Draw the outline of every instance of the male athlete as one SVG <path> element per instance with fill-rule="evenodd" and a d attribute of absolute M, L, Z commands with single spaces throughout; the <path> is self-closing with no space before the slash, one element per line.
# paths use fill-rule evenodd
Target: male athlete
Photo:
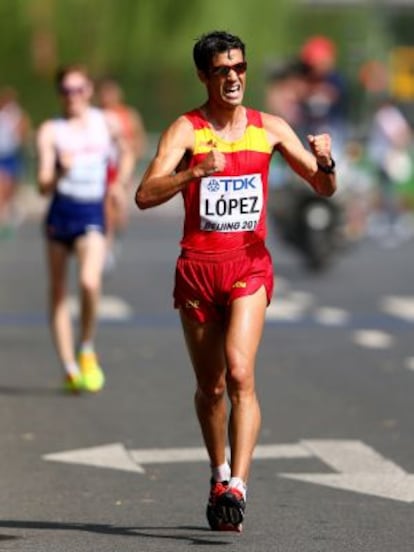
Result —
<path fill-rule="evenodd" d="M 330 196 L 337 189 L 329 135 L 308 136 L 310 150 L 305 148 L 290 126 L 281 118 L 243 106 L 247 66 L 244 43 L 237 37 L 225 32 L 214 31 L 201 37 L 194 46 L 193 55 L 199 78 L 206 88 L 208 100 L 202 106 L 181 116 L 163 133 L 155 156 L 144 175 L 136 193 L 136 204 L 142 209 L 162 204 L 179 192 L 184 196 L 185 215 L 181 254 L 177 262 L 174 295 L 175 305 L 179 310 L 185 337 L 197 381 L 195 406 L 211 465 L 211 483 L 207 511 L 208 522 L 213 530 L 241 531 L 245 512 L 247 483 L 252 456 L 260 426 L 260 409 L 255 390 L 255 360 L 265 320 L 265 310 L 272 296 L 273 270 L 271 258 L 265 246 L 265 216 L 268 188 L 268 172 L 270 159 L 275 150 L 319 195 Z M 229 464 L 226 458 L 227 426 L 231 455 Z M 228 415 L 226 395 L 231 408 Z"/>
<path fill-rule="evenodd" d="M 118 123 L 120 130 L 129 146 L 131 153 L 134 157 L 134 167 L 138 164 L 144 155 L 147 143 L 146 131 L 140 113 L 133 107 L 125 103 L 123 91 L 117 80 L 111 77 L 105 77 L 99 80 L 97 87 L 97 99 L 99 107 L 110 114 Z M 128 217 L 127 205 L 113 200 L 112 194 L 107 194 L 105 203 L 107 246 L 107 252 L 105 264 L 105 269 L 109 270 L 115 267 L 116 262 L 115 247 L 117 239 L 120 239 L 127 225 Z M 108 168 L 108 187 L 117 180 L 119 152 L 114 146 Z"/>
<path fill-rule="evenodd" d="M 92 83 L 84 67 L 74 65 L 62 68 L 57 75 L 56 84 L 62 107 L 62 116 L 48 120 L 42 124 L 37 135 L 38 165 L 37 179 L 40 192 L 52 196 L 45 223 L 50 294 L 50 323 L 55 344 L 65 375 L 64 387 L 69 391 L 98 391 L 103 387 L 105 378 L 95 353 L 94 342 L 96 319 L 106 247 L 104 211 L 104 201 L 106 190 L 107 167 L 111 145 L 115 141 L 121 153 L 120 168 L 117 179 L 108 192 L 119 202 L 124 201 L 123 185 L 128 182 L 132 166 L 129 152 L 114 121 L 101 110 L 91 107 Z M 70 315 L 67 299 L 67 273 L 69 257 L 73 251 L 77 259 L 80 294 L 80 334 L 77 355 L 74 347 Z"/>

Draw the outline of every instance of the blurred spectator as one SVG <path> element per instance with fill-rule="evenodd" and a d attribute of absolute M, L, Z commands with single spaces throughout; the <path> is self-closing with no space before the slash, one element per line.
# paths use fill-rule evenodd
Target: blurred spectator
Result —
<path fill-rule="evenodd" d="M 0 236 L 4 237 L 10 235 L 13 228 L 19 221 L 15 203 L 18 185 L 22 176 L 23 166 L 23 150 L 29 137 L 31 125 L 29 118 L 18 102 L 17 92 L 11 87 L 2 87 L 0 91 Z"/>
<path fill-rule="evenodd" d="M 269 112 L 284 118 L 295 130 L 301 129 L 304 123 L 304 109 L 303 102 L 307 92 L 307 76 L 308 68 L 300 60 L 294 59 L 281 64 L 269 72 L 266 84 L 265 100 L 266 108 Z"/>
<path fill-rule="evenodd" d="M 135 159 L 135 167 L 143 157 L 147 144 L 147 138 L 145 128 L 140 114 L 136 109 L 125 103 L 123 91 L 117 80 L 111 77 L 104 77 L 97 84 L 97 102 L 100 107 L 114 115 L 118 123 L 120 131 L 130 147 Z M 106 215 L 108 248 L 105 269 L 110 271 L 115 265 L 115 240 L 119 239 L 126 226 L 128 218 L 127 206 L 112 201 L 111 196 L 107 194 L 105 207 Z M 118 152 L 113 147 L 108 172 L 108 187 L 115 181 L 118 168 Z"/>
<path fill-rule="evenodd" d="M 346 84 L 344 78 L 337 68 L 337 51 L 334 42 L 327 37 L 318 35 L 310 38 L 304 43 L 300 51 L 300 59 L 308 68 L 307 78 L 308 84 L 306 97 L 304 102 L 305 116 L 305 124 L 307 128 L 307 133 L 316 134 L 327 132 L 331 134 L 333 143 L 333 154 L 337 159 L 343 154 L 345 141 L 346 121 L 345 115 L 346 107 Z"/>
<path fill-rule="evenodd" d="M 272 113 L 283 117 L 295 130 L 301 138 L 305 139 L 308 134 L 314 135 L 327 132 L 332 136 L 332 148 L 334 158 L 338 159 L 344 155 L 347 136 L 346 129 L 346 83 L 344 78 L 337 68 L 337 53 L 335 44 L 325 36 L 313 36 L 306 41 L 301 48 L 297 58 L 286 62 L 278 67 L 270 73 L 267 79 L 265 100 L 267 109 Z M 272 184 L 284 176 L 278 174 L 273 162 L 272 173 Z"/>
<path fill-rule="evenodd" d="M 344 230 L 347 241 L 355 242 L 364 237 L 367 232 L 367 228 L 372 207 L 374 202 L 375 180 L 373 176 L 369 161 L 367 158 L 364 146 L 359 140 L 349 140 L 345 147 L 345 157 L 341 167 L 340 176 L 340 183 L 338 199 L 342 204 L 344 208 L 345 221 L 345 226 Z"/>
<path fill-rule="evenodd" d="M 411 150 L 413 143 L 413 133 L 409 122 L 394 100 L 389 97 L 384 97 L 379 103 L 374 113 L 368 140 L 368 152 L 375 169 L 378 187 L 378 204 L 377 209 L 372 218 L 371 227 L 371 234 L 385 239 L 384 244 L 393 245 L 399 240 L 411 234 L 412 230 L 406 224 L 407 219 L 403 217 L 401 201 L 398 192 L 398 186 L 413 177 L 413 169 L 411 157 Z"/>
<path fill-rule="evenodd" d="M 307 94 L 308 84 L 307 77 L 308 67 L 298 59 L 291 59 L 279 64 L 271 69 L 267 75 L 265 91 L 265 101 L 266 109 L 272 114 L 281 117 L 289 123 L 302 140 L 306 139 L 304 100 Z M 279 156 L 273 156 L 271 161 L 269 177 L 269 184 L 271 188 L 277 188 L 286 186 L 291 179 L 295 177 L 290 168 L 287 164 L 282 162 Z"/>

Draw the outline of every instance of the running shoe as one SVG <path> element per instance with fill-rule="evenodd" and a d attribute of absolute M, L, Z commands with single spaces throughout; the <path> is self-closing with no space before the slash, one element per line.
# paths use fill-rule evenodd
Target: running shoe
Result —
<path fill-rule="evenodd" d="M 221 524 L 221 519 L 216 515 L 215 510 L 216 505 L 218 497 L 224 493 L 225 493 L 228 487 L 228 481 L 218 482 L 212 478 L 210 481 L 210 492 L 207 505 L 206 512 L 207 519 L 211 529 L 219 532 Z"/>
<path fill-rule="evenodd" d="M 99 364 L 95 352 L 80 352 L 78 356 L 78 362 L 82 376 L 83 382 L 83 389 L 90 392 L 97 392 L 101 390 L 105 383 L 105 376 Z"/>
<path fill-rule="evenodd" d="M 217 531 L 242 532 L 242 524 L 240 523 L 235 525 L 223 519 L 220 508 L 218 508 L 218 504 L 221 498 L 228 490 L 228 481 L 217 482 L 211 478 L 210 485 L 210 493 L 206 510 L 206 514 L 209 525 L 212 530 Z"/>
<path fill-rule="evenodd" d="M 75 375 L 67 374 L 65 377 L 63 387 L 65 392 L 72 393 L 77 394 L 75 393 L 79 393 L 84 390 L 84 385 L 83 378 L 81 374 Z"/>
<path fill-rule="evenodd" d="M 221 526 L 220 526 L 219 530 L 224 531 L 231 531 L 242 532 L 242 523 L 244 518 L 246 503 L 242 493 L 237 489 L 228 487 L 216 497 L 214 508 L 214 514 L 220 521 Z"/>

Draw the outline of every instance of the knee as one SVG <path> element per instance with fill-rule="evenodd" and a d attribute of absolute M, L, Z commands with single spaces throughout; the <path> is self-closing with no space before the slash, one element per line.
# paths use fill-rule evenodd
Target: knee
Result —
<path fill-rule="evenodd" d="M 204 402 L 213 404 L 218 402 L 223 399 L 226 390 L 226 386 L 224 381 L 217 384 L 213 385 L 209 382 L 198 382 L 196 393 L 196 400 L 200 400 Z"/>
<path fill-rule="evenodd" d="M 233 395 L 237 395 L 241 393 L 247 393 L 254 392 L 254 370 L 251 362 L 241 354 L 231 354 L 228 359 L 228 366 L 226 379 L 230 397 Z"/>
<path fill-rule="evenodd" d="M 49 289 L 49 294 L 50 300 L 53 305 L 56 305 L 60 303 L 65 300 L 67 291 L 65 285 L 60 283 L 52 283 L 52 284 Z"/>
<path fill-rule="evenodd" d="M 82 293 L 89 295 L 94 295 L 99 292 L 100 288 L 100 282 L 99 280 L 96 276 L 93 275 L 89 276 L 82 276 L 80 282 L 80 286 Z"/>

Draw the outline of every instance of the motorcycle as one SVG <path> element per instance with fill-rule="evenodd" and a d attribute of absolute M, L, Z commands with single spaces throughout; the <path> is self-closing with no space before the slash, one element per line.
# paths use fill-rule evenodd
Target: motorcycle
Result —
<path fill-rule="evenodd" d="M 342 206 L 332 198 L 319 197 L 307 184 L 288 169 L 278 167 L 274 167 L 270 174 L 269 205 L 269 216 L 271 222 L 283 241 L 292 246 L 302 255 L 309 269 L 317 271 L 327 268 L 331 262 L 335 253 L 343 242 L 344 215 Z"/>

